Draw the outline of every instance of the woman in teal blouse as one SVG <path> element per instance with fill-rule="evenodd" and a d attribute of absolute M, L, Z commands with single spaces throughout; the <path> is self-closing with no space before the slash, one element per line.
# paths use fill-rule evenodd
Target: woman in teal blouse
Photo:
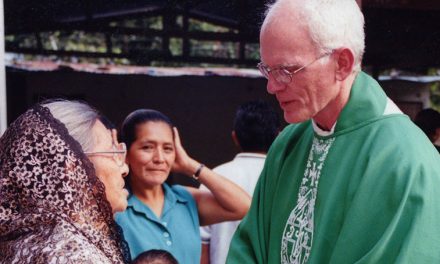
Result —
<path fill-rule="evenodd" d="M 122 140 L 126 143 L 128 151 L 126 160 L 130 168 L 128 180 L 131 191 L 126 212 L 116 214 L 116 221 L 122 226 L 125 238 L 129 244 L 132 258 L 147 250 L 154 249 L 162 249 L 168 251 L 182 264 L 200 263 L 201 245 L 199 230 L 199 225 L 208 225 L 220 222 L 241 219 L 246 213 L 250 204 L 250 197 L 241 189 L 233 183 L 212 171 L 187 155 L 180 142 L 178 131 L 173 126 L 168 117 L 155 110 L 141 109 L 130 113 L 123 122 L 121 134 Z M 171 170 L 194 178 L 209 188 L 210 192 L 178 185 L 170 186 L 165 182 Z"/>

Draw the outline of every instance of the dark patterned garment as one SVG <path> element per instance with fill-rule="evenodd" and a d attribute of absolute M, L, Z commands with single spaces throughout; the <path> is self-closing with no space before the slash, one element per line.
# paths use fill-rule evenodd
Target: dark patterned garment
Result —
<path fill-rule="evenodd" d="M 111 207 L 105 196 L 104 186 L 95 173 L 93 165 L 84 154 L 79 143 L 72 138 L 63 124 L 53 117 L 48 108 L 37 106 L 21 116 L 11 125 L 0 139 L 0 263 L 128 263 L 130 259 L 128 247 L 122 236 L 119 226 L 114 222 Z"/>

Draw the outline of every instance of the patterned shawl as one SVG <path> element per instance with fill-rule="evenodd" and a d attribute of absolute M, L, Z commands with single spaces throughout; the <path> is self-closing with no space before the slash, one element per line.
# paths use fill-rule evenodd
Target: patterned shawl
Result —
<path fill-rule="evenodd" d="M 114 222 L 111 207 L 105 196 L 104 186 L 95 173 L 93 165 L 84 154 L 79 143 L 72 138 L 63 124 L 53 117 L 48 108 L 37 106 L 22 115 L 11 125 L 0 139 L 0 263 L 128 263 L 130 259 L 129 251 L 119 226 Z"/>

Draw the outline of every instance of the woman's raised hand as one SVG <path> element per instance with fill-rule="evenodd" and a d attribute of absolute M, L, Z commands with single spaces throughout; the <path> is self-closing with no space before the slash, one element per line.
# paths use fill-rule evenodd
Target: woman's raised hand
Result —
<path fill-rule="evenodd" d="M 174 138 L 175 148 L 176 157 L 172 169 L 173 172 L 176 172 L 186 174 L 186 175 L 191 176 L 195 171 L 199 165 L 199 163 L 190 157 L 188 155 L 182 145 L 178 131 L 176 127 L 173 127 Z"/>

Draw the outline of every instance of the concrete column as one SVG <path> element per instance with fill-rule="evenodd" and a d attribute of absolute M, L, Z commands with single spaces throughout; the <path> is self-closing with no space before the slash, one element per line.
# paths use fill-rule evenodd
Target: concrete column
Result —
<path fill-rule="evenodd" d="M 0 137 L 6 129 L 7 125 L 7 101 L 6 88 L 5 67 L 5 51 L 4 32 L 5 34 L 4 27 L 4 7 L 3 0 L 0 0 Z"/>

